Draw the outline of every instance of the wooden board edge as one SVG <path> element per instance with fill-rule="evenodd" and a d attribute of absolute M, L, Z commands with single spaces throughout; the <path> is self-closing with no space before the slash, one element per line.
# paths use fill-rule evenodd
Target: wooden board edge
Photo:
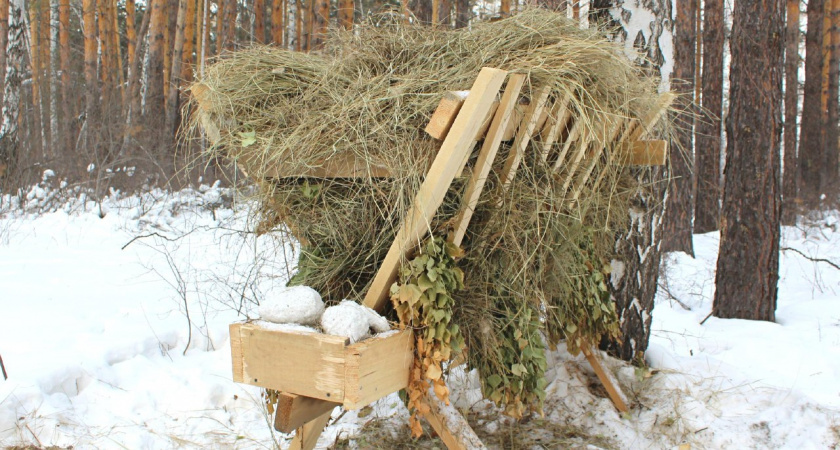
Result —
<path fill-rule="evenodd" d="M 282 392 L 279 396 L 275 415 L 274 426 L 275 430 L 284 433 L 290 433 L 328 412 L 332 412 L 335 407 L 340 407 L 340 404 L 323 400 Z"/>
<path fill-rule="evenodd" d="M 241 331 L 242 323 L 234 323 L 229 325 L 230 341 L 232 364 L 232 377 L 234 382 L 241 383 L 245 383 L 244 364 L 244 358 L 242 336 Z"/>

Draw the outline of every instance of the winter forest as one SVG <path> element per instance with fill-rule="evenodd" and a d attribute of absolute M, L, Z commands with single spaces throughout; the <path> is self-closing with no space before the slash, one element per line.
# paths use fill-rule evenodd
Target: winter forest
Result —
<path fill-rule="evenodd" d="M 0 449 L 145 448 L 531 448 L 731 448 L 840 449 L 840 57 L 840 0 L 0 0 Z M 407 336 L 408 350 L 373 353 L 375 370 L 391 373 L 389 356 L 409 354 L 401 384 L 390 386 L 384 374 L 372 386 L 389 391 L 352 399 L 348 383 L 337 399 L 327 392 L 324 371 L 310 367 L 308 346 L 260 364 L 247 359 L 246 331 L 255 326 L 344 348 L 342 356 Z M 284 323 L 273 300 L 302 286 L 313 287 L 293 300 L 299 320 Z M 478 101 L 486 67 L 504 70 L 481 111 Z M 458 105 L 440 135 L 431 130 L 448 101 Z M 287 389 L 289 379 L 314 383 L 312 394 Z M 437 194 L 440 198 L 421 222 L 411 216 Z M 316 302 L 317 318 L 306 318 L 303 301 Z M 450 170 L 442 160 L 465 148 Z"/>

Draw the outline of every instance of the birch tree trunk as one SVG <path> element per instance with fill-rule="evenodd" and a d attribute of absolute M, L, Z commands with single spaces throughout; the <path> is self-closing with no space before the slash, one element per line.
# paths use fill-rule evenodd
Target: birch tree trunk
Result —
<path fill-rule="evenodd" d="M 14 166 L 21 150 L 18 124 L 20 117 L 21 86 L 23 75 L 23 66 L 26 47 L 25 12 L 24 0 L 11 0 L 8 4 L 9 9 L 7 41 L 5 51 L 6 56 L 5 65 L 5 82 L 2 88 L 4 92 L 3 96 L 2 121 L 0 125 L 0 160 L 6 163 L 10 168 Z"/>

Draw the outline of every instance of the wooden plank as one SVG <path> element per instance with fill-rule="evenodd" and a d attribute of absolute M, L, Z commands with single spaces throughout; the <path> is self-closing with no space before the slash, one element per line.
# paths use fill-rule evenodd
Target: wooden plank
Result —
<path fill-rule="evenodd" d="M 231 345 L 233 360 L 233 380 L 240 382 L 285 392 L 336 402 L 342 402 L 344 397 L 345 375 L 345 347 L 350 342 L 347 338 L 314 333 L 268 330 L 252 324 L 241 323 L 231 325 Z M 294 365 L 295 370 L 289 370 L 290 364 Z"/>
<path fill-rule="evenodd" d="M 295 435 L 290 444 L 289 450 L 313 450 L 317 444 L 318 438 L 321 434 L 329 421 L 331 415 L 331 411 L 325 413 L 314 420 L 305 424 L 297 430 Z"/>
<path fill-rule="evenodd" d="M 459 169 L 456 173 L 456 178 L 463 176 L 463 172 L 476 144 L 485 137 L 496 111 L 499 105 L 499 101 L 494 101 L 478 132 L 471 148 L 467 153 L 465 158 L 459 166 Z"/>
<path fill-rule="evenodd" d="M 446 91 L 434 112 L 425 130 L 430 136 L 436 139 L 441 140 L 445 138 L 453 124 L 466 98 L 463 92 Z"/>
<path fill-rule="evenodd" d="M 275 430 L 284 433 L 290 433 L 301 427 L 308 422 L 310 422 L 327 413 L 331 413 L 334 408 L 341 406 L 337 403 L 312 398 L 288 393 L 280 393 L 278 400 L 274 424 Z"/>
<path fill-rule="evenodd" d="M 374 337 L 347 347 L 346 351 L 345 394 L 343 406 L 351 410 L 363 407 L 392 393 L 404 388 L 408 385 L 409 372 L 414 356 L 414 339 L 412 330 L 403 330 L 383 337 Z"/>
<path fill-rule="evenodd" d="M 466 420 L 454 406 L 445 404 L 438 399 L 431 391 L 427 396 L 427 400 L 431 410 L 423 416 L 429 423 L 449 450 L 475 450 L 487 448 L 475 433 Z"/>
<path fill-rule="evenodd" d="M 513 111 L 526 77 L 524 74 L 512 74 L 509 79 L 499 106 L 488 131 L 471 176 L 466 187 L 459 215 L 455 222 L 454 231 L 449 240 L 457 246 L 461 245 L 466 229 L 470 221 L 494 161 L 503 137 L 504 131 L 511 120 Z"/>
<path fill-rule="evenodd" d="M 546 162 L 551 149 L 563 130 L 567 125 L 568 121 L 571 116 L 571 111 L 568 107 L 571 100 L 571 94 L 567 93 L 562 100 L 555 105 L 553 113 L 542 130 L 541 135 L 543 148 L 541 154 L 543 162 Z"/>
<path fill-rule="evenodd" d="M 609 145 L 613 148 L 606 148 L 607 163 L 600 172 L 598 176 L 593 184 L 592 191 L 597 191 L 603 181 L 610 170 L 609 165 L 613 164 L 614 158 L 614 154 L 621 142 L 621 140 L 615 141 L 616 137 L 623 134 L 629 128 L 633 126 L 633 123 L 626 118 L 621 118 L 619 124 L 615 130 L 611 139 L 616 142 Z"/>
<path fill-rule="evenodd" d="M 607 118 L 607 129 L 603 127 L 598 134 L 599 136 L 593 144 L 593 150 L 589 156 L 590 159 L 586 167 L 577 180 L 573 189 L 573 194 L 570 201 L 574 202 L 577 201 L 583 189 L 601 158 L 602 152 L 606 152 L 609 159 L 608 143 L 614 140 L 624 119 L 616 118 Z"/>
<path fill-rule="evenodd" d="M 396 277 L 398 269 L 403 260 L 416 246 L 428 230 L 429 224 L 454 178 L 460 162 L 471 148 L 478 129 L 495 99 L 502 84 L 507 75 L 506 71 L 484 67 L 479 74 L 465 102 L 430 169 L 404 220 L 365 297 L 364 305 L 380 311 L 386 302 L 390 287 Z"/>
<path fill-rule="evenodd" d="M 536 130 L 538 120 L 544 109 L 550 92 L 550 87 L 542 87 L 537 92 L 528 110 L 522 120 L 522 125 L 521 125 L 504 166 L 500 174 L 504 190 L 511 183 L 521 162 L 525 150 Z"/>
<path fill-rule="evenodd" d="M 663 165 L 666 163 L 669 149 L 668 142 L 663 140 L 641 140 L 643 141 L 628 142 L 624 143 L 616 150 L 616 154 L 612 161 L 616 164 L 640 166 L 648 166 Z"/>
<path fill-rule="evenodd" d="M 563 192 L 567 191 L 581 162 L 593 138 L 593 131 L 584 128 L 581 134 L 580 142 L 571 156 L 571 162 L 565 173 L 565 180 L 562 189 Z"/>
<path fill-rule="evenodd" d="M 613 403 L 620 412 L 628 412 L 627 399 L 621 390 L 617 382 L 610 372 L 605 369 L 598 355 L 595 354 L 596 350 L 588 345 L 582 345 L 581 350 L 591 365 L 600 381 L 605 388 Z"/>
<path fill-rule="evenodd" d="M 552 168 L 553 171 L 558 171 L 563 163 L 571 147 L 581 136 L 581 130 L 583 129 L 580 120 L 576 120 L 572 126 L 561 150 Z"/>
<path fill-rule="evenodd" d="M 506 142 L 515 138 L 519 125 L 520 125 L 525 114 L 525 111 L 529 109 L 529 102 L 521 99 L 513 111 L 512 119 L 504 130 L 502 137 L 502 141 Z"/>

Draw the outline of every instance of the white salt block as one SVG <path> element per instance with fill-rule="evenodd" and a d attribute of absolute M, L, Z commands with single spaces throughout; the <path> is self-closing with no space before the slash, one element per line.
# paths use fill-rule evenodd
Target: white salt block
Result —
<path fill-rule="evenodd" d="M 263 320 L 275 323 L 288 324 L 314 325 L 318 323 L 325 309 L 323 301 L 319 293 L 310 287 L 304 286 L 291 286 L 270 292 L 261 302 L 258 311 Z"/>
<path fill-rule="evenodd" d="M 370 328 L 376 333 L 380 333 L 390 331 L 390 326 L 387 320 L 372 309 L 366 306 L 360 305 L 364 310 L 368 317 L 369 321 Z"/>
<path fill-rule="evenodd" d="M 321 324 L 323 331 L 327 334 L 348 337 L 352 343 L 359 341 L 368 333 L 370 326 L 368 314 L 364 310 L 362 306 L 350 300 L 343 300 L 342 302 L 326 309 L 321 318 Z"/>

